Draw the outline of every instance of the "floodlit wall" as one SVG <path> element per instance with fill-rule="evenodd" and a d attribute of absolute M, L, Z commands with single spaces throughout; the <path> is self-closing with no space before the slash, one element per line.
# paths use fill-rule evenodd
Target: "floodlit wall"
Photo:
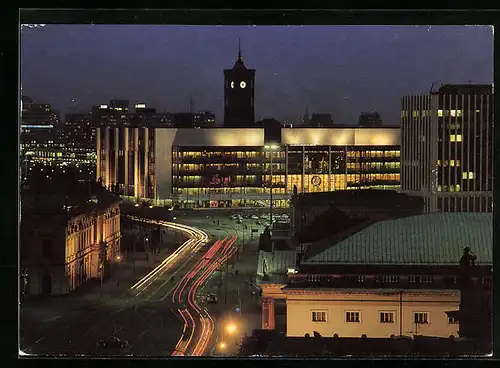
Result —
<path fill-rule="evenodd" d="M 307 332 L 313 337 L 313 331 L 319 332 L 323 337 L 333 337 L 335 333 L 340 337 L 361 337 L 364 333 L 369 338 L 388 338 L 392 335 L 399 336 L 402 313 L 402 335 L 408 336 L 421 335 L 447 338 L 451 335 L 458 337 L 459 324 L 455 323 L 449 323 L 446 311 L 454 311 L 459 309 L 460 299 L 460 291 L 447 291 L 431 290 L 423 292 L 413 291 L 405 291 L 402 296 L 401 309 L 399 291 L 391 294 L 386 292 L 350 293 L 326 291 L 322 293 L 305 291 L 301 293 L 293 294 L 286 290 L 287 308 L 287 337 L 303 337 Z M 427 313 L 428 323 L 414 324 L 414 316 L 415 312 Z M 313 322 L 313 312 L 326 312 L 326 320 L 322 322 Z M 347 322 L 346 317 L 347 312 L 359 312 L 359 322 Z M 380 323 L 380 313 L 393 313 L 393 322 Z"/>

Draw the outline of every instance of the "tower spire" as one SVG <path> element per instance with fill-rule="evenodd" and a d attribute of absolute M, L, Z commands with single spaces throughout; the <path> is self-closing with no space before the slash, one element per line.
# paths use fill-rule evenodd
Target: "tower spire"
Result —
<path fill-rule="evenodd" d="M 238 60 L 241 60 L 241 48 L 240 37 L 238 40 Z"/>

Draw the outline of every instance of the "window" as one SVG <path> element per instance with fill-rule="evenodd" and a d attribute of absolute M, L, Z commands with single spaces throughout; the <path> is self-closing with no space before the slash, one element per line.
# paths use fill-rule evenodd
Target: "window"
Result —
<path fill-rule="evenodd" d="M 394 317 L 395 313 L 393 312 L 380 312 L 380 323 L 394 323 Z"/>
<path fill-rule="evenodd" d="M 451 324 L 458 324 L 459 322 L 457 318 L 452 316 L 448 316 L 448 323 Z"/>
<path fill-rule="evenodd" d="M 450 135 L 450 142 L 462 142 L 462 135 Z"/>
<path fill-rule="evenodd" d="M 326 322 L 326 311 L 312 311 L 312 322 Z"/>
<path fill-rule="evenodd" d="M 414 315 L 414 323 L 417 324 L 427 324 L 428 322 L 428 313 L 426 312 L 415 312 Z"/>
<path fill-rule="evenodd" d="M 443 117 L 443 110 L 438 110 L 438 117 Z"/>
<path fill-rule="evenodd" d="M 346 312 L 346 322 L 355 322 L 359 323 L 360 321 L 360 312 L 355 312 L 350 311 Z"/>
<path fill-rule="evenodd" d="M 474 179 L 475 177 L 475 176 L 474 172 L 463 172 L 462 175 L 462 179 L 466 180 L 467 179 Z"/>

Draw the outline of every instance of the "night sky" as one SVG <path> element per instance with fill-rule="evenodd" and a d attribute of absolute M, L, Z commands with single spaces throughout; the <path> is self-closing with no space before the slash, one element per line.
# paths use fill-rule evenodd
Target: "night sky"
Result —
<path fill-rule="evenodd" d="M 193 96 L 194 110 L 214 110 L 218 123 L 223 121 L 223 69 L 232 67 L 236 59 L 240 37 L 245 65 L 256 70 L 256 118 L 273 117 L 280 120 L 285 116 L 304 115 L 306 103 L 310 112 L 330 112 L 336 123 L 355 124 L 361 111 L 379 111 L 385 124 L 399 124 L 401 95 L 428 93 L 432 83 L 438 86 L 442 83 L 493 83 L 493 29 L 486 26 L 269 26 L 243 27 L 118 25 L 47 25 L 46 27 L 23 30 L 21 37 L 21 81 L 24 93 L 39 103 L 49 103 L 63 115 L 73 108 L 88 112 L 93 104 L 107 103 L 111 99 L 129 99 L 131 103 L 144 102 L 160 111 L 189 111 L 189 94 Z"/>

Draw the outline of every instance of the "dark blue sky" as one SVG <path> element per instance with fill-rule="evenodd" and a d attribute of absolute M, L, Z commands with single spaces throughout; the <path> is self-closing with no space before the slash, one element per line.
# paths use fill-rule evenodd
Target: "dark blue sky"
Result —
<path fill-rule="evenodd" d="M 330 112 L 337 123 L 354 124 L 361 111 L 378 111 L 386 124 L 399 124 L 400 99 L 402 95 L 428 93 L 432 83 L 493 83 L 493 32 L 491 27 L 459 26 L 266 26 L 244 27 L 119 25 L 48 25 L 43 28 L 23 30 L 21 38 L 21 80 L 24 93 L 41 103 L 50 103 L 63 114 L 68 111 L 73 97 L 79 109 L 88 111 L 93 104 L 106 103 L 112 98 L 129 99 L 132 103 L 143 102 L 162 111 L 187 111 L 189 107 L 189 94 L 192 93 L 195 110 L 213 110 L 219 122 L 223 121 L 223 69 L 232 67 L 237 56 L 239 36 L 246 66 L 256 69 L 256 118 L 304 115 L 306 102 L 310 112 Z"/>

